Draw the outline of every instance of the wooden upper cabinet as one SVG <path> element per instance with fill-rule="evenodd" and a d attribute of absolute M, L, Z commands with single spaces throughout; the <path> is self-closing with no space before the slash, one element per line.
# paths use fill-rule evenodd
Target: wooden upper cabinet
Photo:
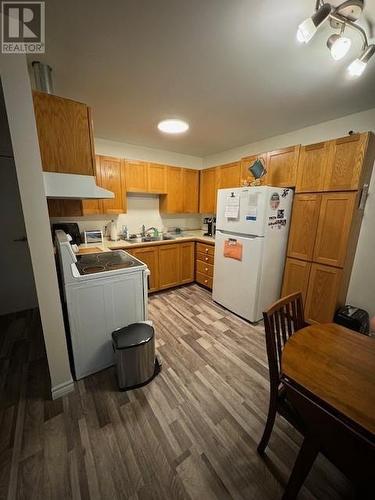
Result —
<path fill-rule="evenodd" d="M 241 176 L 240 168 L 241 170 L 240 162 L 233 162 L 217 167 L 217 189 L 234 188 L 240 186 L 240 174 Z"/>
<path fill-rule="evenodd" d="M 216 211 L 217 183 L 217 177 L 216 168 L 208 168 L 200 171 L 200 187 L 199 212 L 205 214 L 214 214 Z"/>
<path fill-rule="evenodd" d="M 103 156 L 97 156 L 98 171 L 100 172 L 99 183 L 100 186 L 114 193 L 115 197 L 111 199 L 105 199 L 101 200 L 103 213 L 110 214 L 118 214 L 126 212 L 126 198 L 124 190 L 123 175 L 123 160 L 118 158 Z"/>
<path fill-rule="evenodd" d="M 306 299 L 309 281 L 310 272 L 311 268 L 311 262 L 303 261 L 297 259 L 287 258 L 284 271 L 283 283 L 281 296 L 284 297 L 290 294 L 298 292 L 302 293 L 303 301 L 304 305 L 306 303 Z"/>
<path fill-rule="evenodd" d="M 180 254 L 180 273 L 181 271 L 180 279 L 180 283 L 184 284 L 194 281 L 195 273 L 195 266 L 194 268 L 195 260 L 195 242 L 188 242 L 179 244 Z"/>
<path fill-rule="evenodd" d="M 297 174 L 297 170 L 300 148 L 299 144 L 298 146 L 289 147 L 277 150 L 267 153 L 266 158 L 267 158 L 266 163 L 267 175 L 266 179 L 267 185 L 278 187 L 294 187 L 296 184 Z"/>
<path fill-rule="evenodd" d="M 266 169 L 266 155 L 250 155 L 252 156 L 242 157 L 240 164 L 240 186 L 243 182 L 248 181 L 252 182 L 256 180 L 255 179 L 251 172 L 250 173 L 249 168 L 253 165 L 256 160 L 261 160 Z M 266 176 L 263 176 L 259 181 L 261 186 L 262 185 L 266 184 Z"/>
<path fill-rule="evenodd" d="M 47 199 L 47 203 L 48 207 L 49 217 L 75 217 L 85 215 L 83 212 L 82 205 L 83 202 L 81 200 L 71 199 Z"/>
<path fill-rule="evenodd" d="M 338 299 L 340 292 L 343 271 L 338 268 L 312 263 L 305 307 L 305 319 L 310 322 L 314 322 L 323 323 L 332 322 L 336 308 L 339 304 Z"/>
<path fill-rule="evenodd" d="M 312 260 L 316 235 L 320 211 L 321 195 L 317 194 L 308 194 L 310 195 L 297 194 L 294 198 L 292 216 L 288 244 L 288 256 L 291 257 L 304 260 Z"/>
<path fill-rule="evenodd" d="M 90 109 L 84 104 L 42 92 L 33 91 L 34 107 L 43 171 L 76 174 L 95 175 L 94 158 L 94 151 L 91 116 Z"/>
<path fill-rule="evenodd" d="M 345 192 L 341 193 L 326 193 L 322 195 L 319 219 L 313 257 L 314 261 L 321 264 L 326 264 L 331 266 L 342 267 L 344 266 L 348 245 L 348 241 L 355 209 L 357 196 L 357 192 Z"/>
<path fill-rule="evenodd" d="M 319 192 L 324 190 L 324 183 L 329 155 L 329 142 L 319 143 L 301 147 L 298 165 L 297 175 L 296 192 Z"/>
<path fill-rule="evenodd" d="M 183 169 L 183 213 L 198 213 L 199 207 L 198 208 L 199 200 L 199 171 L 191 169 Z"/>
<path fill-rule="evenodd" d="M 87 200 L 82 200 L 82 214 L 80 215 L 91 215 L 102 214 L 103 212 L 102 200 L 96 199 L 85 199 Z M 96 181 L 98 185 L 99 184 L 98 179 Z"/>
<path fill-rule="evenodd" d="M 126 180 L 126 188 L 127 192 L 137 192 L 139 193 L 148 191 L 148 169 L 149 165 L 148 162 L 133 160 L 125 160 Z"/>
<path fill-rule="evenodd" d="M 167 195 L 160 197 L 160 201 L 159 205 L 161 213 L 183 213 L 184 204 L 183 195 L 183 169 L 179 167 L 175 167 L 167 166 Z"/>
<path fill-rule="evenodd" d="M 333 191 L 356 190 L 360 187 L 360 183 L 362 175 L 365 156 L 369 139 L 369 133 L 355 134 L 335 140 L 330 141 L 330 149 L 324 184 L 324 191 Z"/>
<path fill-rule="evenodd" d="M 167 167 L 164 165 L 153 163 L 148 164 L 148 179 L 147 192 L 152 193 L 157 193 L 162 194 L 167 192 Z"/>

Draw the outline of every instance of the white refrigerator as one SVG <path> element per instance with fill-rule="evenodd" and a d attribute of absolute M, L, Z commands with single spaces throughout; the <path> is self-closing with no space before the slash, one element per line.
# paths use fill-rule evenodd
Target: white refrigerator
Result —
<path fill-rule="evenodd" d="M 214 273 L 213 282 L 213 299 L 226 308 L 251 322 L 259 322 L 262 318 L 262 312 L 280 297 L 281 288 L 292 206 L 293 193 L 291 189 L 262 186 L 218 190 L 217 200 Z"/>

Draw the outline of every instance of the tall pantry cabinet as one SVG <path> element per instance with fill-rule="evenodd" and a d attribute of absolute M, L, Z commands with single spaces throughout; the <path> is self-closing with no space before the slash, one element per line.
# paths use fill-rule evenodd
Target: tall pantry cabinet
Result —
<path fill-rule="evenodd" d="M 308 322 L 332 322 L 336 308 L 345 302 L 353 262 L 362 218 L 366 192 L 375 158 L 375 139 L 372 133 L 352 134 L 336 140 L 301 147 L 297 172 L 296 193 L 294 201 L 282 291 L 282 297 L 297 291 L 302 291 L 305 307 L 305 317 Z"/>

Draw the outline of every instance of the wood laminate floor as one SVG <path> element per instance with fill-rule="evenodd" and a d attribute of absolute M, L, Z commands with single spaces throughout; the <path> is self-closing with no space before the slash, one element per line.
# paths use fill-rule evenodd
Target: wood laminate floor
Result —
<path fill-rule="evenodd" d="M 268 402 L 268 376 L 262 328 L 251 326 L 212 302 L 210 293 L 196 285 L 186 287 L 151 296 L 149 311 L 157 332 L 157 351 L 163 363 L 162 372 L 146 387 L 125 393 L 117 391 L 113 368 L 77 382 L 74 393 L 55 401 L 48 400 L 48 373 L 38 314 L 31 312 L 0 318 L 1 413 L 0 418 L 0 498 L 51 499 L 79 498 L 106 499 L 279 499 L 294 462 L 302 437 L 279 416 L 264 460 L 257 455 L 256 448 L 264 427 Z M 300 493 L 300 498 L 336 499 L 351 498 L 351 485 L 333 466 L 320 455 Z"/>

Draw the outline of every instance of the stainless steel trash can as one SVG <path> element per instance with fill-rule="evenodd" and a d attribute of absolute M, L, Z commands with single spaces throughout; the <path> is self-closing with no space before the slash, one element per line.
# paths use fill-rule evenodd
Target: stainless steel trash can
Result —
<path fill-rule="evenodd" d="M 150 381 L 156 373 L 157 369 L 155 354 L 155 347 L 154 328 L 148 324 L 144 323 L 135 323 L 128 326 L 116 330 L 112 333 L 113 347 L 115 355 L 115 361 L 118 383 L 120 389 L 125 390 L 143 385 Z"/>

